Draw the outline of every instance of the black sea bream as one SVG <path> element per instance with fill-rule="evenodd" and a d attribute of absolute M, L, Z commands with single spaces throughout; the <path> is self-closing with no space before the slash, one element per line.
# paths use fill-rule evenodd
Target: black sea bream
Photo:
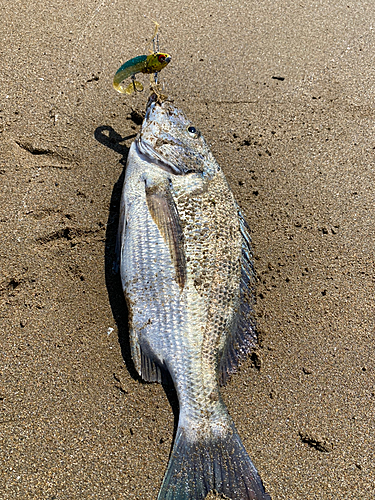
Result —
<path fill-rule="evenodd" d="M 129 310 L 131 352 L 136 369 L 144 380 L 161 382 L 168 373 L 176 388 L 180 409 L 178 427 L 167 471 L 157 500 L 201 500 L 213 489 L 233 500 L 270 500 L 263 487 L 261 480 L 242 443 L 220 394 L 219 385 L 224 383 L 255 344 L 256 338 L 252 306 L 254 280 L 248 227 L 221 170 L 200 133 L 184 114 L 169 102 L 161 102 L 154 94 L 149 101 L 141 131 L 130 148 L 122 197 L 118 240 L 122 284 Z"/>

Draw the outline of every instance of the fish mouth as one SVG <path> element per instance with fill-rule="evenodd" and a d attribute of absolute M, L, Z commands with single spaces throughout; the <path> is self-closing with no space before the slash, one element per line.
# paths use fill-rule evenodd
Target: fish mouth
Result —
<path fill-rule="evenodd" d="M 141 158 L 154 164 L 171 174 L 180 175 L 182 174 L 181 170 L 177 166 L 171 162 L 167 160 L 159 153 L 148 143 L 142 141 L 141 137 L 138 137 L 135 142 L 136 148 L 138 153 Z"/>
<path fill-rule="evenodd" d="M 157 92 L 152 92 L 149 96 L 148 101 L 146 107 L 146 120 L 151 108 L 155 108 L 152 106 L 157 104 L 161 107 L 164 102 L 168 102 L 172 103 L 174 100 L 166 96 L 155 93 Z"/>
<path fill-rule="evenodd" d="M 138 154 L 146 160 L 151 162 L 169 173 L 176 175 L 180 175 L 183 173 L 179 167 L 174 163 L 166 159 L 161 153 L 157 152 L 155 148 L 147 141 L 143 140 L 142 135 L 143 130 L 150 118 L 150 115 L 155 107 L 156 106 L 162 106 L 159 102 L 159 98 L 156 93 L 152 93 L 149 98 L 146 109 L 146 114 L 142 125 L 142 129 L 135 142 Z"/>
<path fill-rule="evenodd" d="M 148 99 L 148 101 L 146 107 L 146 118 L 149 113 L 150 107 L 155 103 L 158 101 L 158 97 L 156 93 L 154 92 L 152 93 L 151 93 Z"/>

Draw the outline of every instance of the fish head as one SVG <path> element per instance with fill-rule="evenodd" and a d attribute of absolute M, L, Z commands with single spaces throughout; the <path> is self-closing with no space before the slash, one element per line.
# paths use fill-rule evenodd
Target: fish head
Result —
<path fill-rule="evenodd" d="M 139 135 L 137 139 L 137 145 L 139 152 L 163 169 L 176 175 L 185 175 L 189 173 L 207 173 L 215 162 L 207 144 L 199 131 L 185 115 L 169 101 L 161 101 L 153 94 L 150 98 L 147 106 L 145 118 Z"/>

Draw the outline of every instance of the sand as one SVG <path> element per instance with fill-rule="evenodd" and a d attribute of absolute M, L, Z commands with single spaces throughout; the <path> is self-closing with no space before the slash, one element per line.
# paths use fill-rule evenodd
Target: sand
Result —
<path fill-rule="evenodd" d="M 154 28 L 150 18 L 160 21 L 161 48 L 173 55 L 172 63 L 160 74 L 168 93 L 201 130 L 221 165 L 251 227 L 257 275 L 257 312 L 260 346 L 222 392 L 245 445 L 273 500 L 329 500 L 375 498 L 374 375 L 374 179 L 374 13 L 373 0 L 323 2 L 278 0 L 259 2 L 196 0 L 188 3 L 102 0 L 31 2 L 1 0 L 0 209 L 0 499 L 156 499 L 172 444 L 176 402 L 159 384 L 143 384 L 136 376 L 129 357 L 126 311 L 118 277 L 112 271 L 119 200 L 128 148 L 137 133 L 148 92 L 129 98 L 112 90 L 113 74 L 124 60 L 147 52 Z"/>

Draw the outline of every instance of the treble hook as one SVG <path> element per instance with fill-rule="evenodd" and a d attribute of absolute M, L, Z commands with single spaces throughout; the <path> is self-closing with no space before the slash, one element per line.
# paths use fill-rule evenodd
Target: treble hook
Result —
<path fill-rule="evenodd" d="M 143 91 L 143 87 L 142 84 L 140 89 L 137 88 L 136 83 L 140 84 L 139 83 L 141 82 L 136 82 L 134 73 L 131 77 L 134 92 L 141 92 Z"/>

